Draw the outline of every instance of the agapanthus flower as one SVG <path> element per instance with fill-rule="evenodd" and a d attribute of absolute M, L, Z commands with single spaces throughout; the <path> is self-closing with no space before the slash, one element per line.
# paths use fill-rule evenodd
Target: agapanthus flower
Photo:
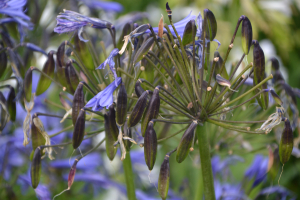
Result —
<path fill-rule="evenodd" d="M 251 166 L 249 167 L 245 173 L 245 176 L 249 179 L 253 179 L 254 181 L 252 187 L 254 187 L 260 183 L 264 180 L 265 180 L 267 173 L 268 167 L 268 163 L 269 159 L 264 157 L 265 156 L 260 155 L 256 155 L 253 161 Z"/>
<path fill-rule="evenodd" d="M 100 92 L 89 101 L 85 106 L 86 107 L 92 107 L 92 110 L 95 111 L 99 111 L 103 109 L 105 106 L 108 110 L 109 106 L 113 103 L 113 93 L 115 89 L 119 86 L 122 81 L 122 78 L 117 76 L 116 81 L 117 82 L 113 82 L 109 85 L 102 91 Z"/>
<path fill-rule="evenodd" d="M 112 28 L 112 24 L 110 22 L 96 18 L 94 18 L 88 17 L 76 12 L 67 10 L 63 10 L 65 11 L 57 16 L 57 24 L 55 28 L 54 27 L 54 32 L 61 34 L 61 33 L 65 33 L 69 32 L 78 31 L 78 36 L 81 41 L 86 42 L 88 41 L 81 36 L 82 30 L 83 32 L 83 27 L 88 26 L 99 29 L 103 29 L 108 28 L 108 29 Z"/>
<path fill-rule="evenodd" d="M 115 63 L 113 58 L 117 55 L 118 55 L 119 51 L 118 47 L 117 49 L 116 47 L 115 50 L 114 48 L 108 57 L 97 69 L 104 69 L 107 64 L 109 65 L 110 69 L 114 75 L 115 79 L 115 83 L 116 87 L 118 86 L 117 81 L 117 76 L 114 66 L 115 68 Z"/>
<path fill-rule="evenodd" d="M 0 13 L 3 14 L 7 15 L 13 18 L 14 21 L 22 25 L 23 26 L 30 28 L 32 24 L 28 21 L 30 21 L 30 17 L 26 15 L 23 11 L 23 7 L 26 5 L 27 1 L 28 0 L 4 0 L 0 1 Z M 5 19 L 5 20 L 1 22 L 7 22 L 10 20 Z"/>
<path fill-rule="evenodd" d="M 101 9 L 107 11 L 122 12 L 123 10 L 123 6 L 119 3 L 115 2 L 111 2 L 95 0 L 79 0 L 82 2 L 91 9 Z"/>

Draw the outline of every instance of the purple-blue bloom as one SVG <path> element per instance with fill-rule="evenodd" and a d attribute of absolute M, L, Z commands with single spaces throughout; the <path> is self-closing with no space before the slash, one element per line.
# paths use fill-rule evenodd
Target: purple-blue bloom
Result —
<path fill-rule="evenodd" d="M 81 2 L 82 2 L 91 9 L 102 9 L 106 11 L 122 12 L 123 11 L 123 7 L 120 3 L 114 2 L 101 1 L 95 0 L 81 0 Z"/>
<path fill-rule="evenodd" d="M 113 93 L 114 91 L 119 85 L 122 81 L 122 78 L 117 76 L 116 81 L 117 82 L 113 82 L 109 85 L 102 91 L 100 92 L 89 101 L 85 106 L 86 107 L 92 107 L 92 110 L 95 111 L 99 111 L 103 109 L 105 106 L 108 110 L 109 106 L 113 103 Z M 115 84 L 116 83 L 118 84 Z"/>
<path fill-rule="evenodd" d="M 100 29 L 108 28 L 109 29 L 113 27 L 113 26 L 110 22 L 96 18 L 94 18 L 88 17 L 76 12 L 67 10 L 63 10 L 65 11 L 57 16 L 57 24 L 55 28 L 54 27 L 54 32 L 61 34 L 61 33 L 65 33 L 74 31 L 78 31 L 78 36 L 81 41 L 85 42 L 89 41 L 84 39 L 81 35 L 82 31 L 83 31 L 83 27 L 88 26 L 95 28 Z"/>
<path fill-rule="evenodd" d="M 27 1 L 28 0 L 1 0 L 0 3 L 0 13 L 3 14 L 7 15 L 11 17 L 18 23 L 26 27 L 30 28 L 31 24 L 29 21 L 30 19 L 30 17 L 26 15 L 23 11 L 23 7 L 26 5 Z"/>
<path fill-rule="evenodd" d="M 268 167 L 268 158 L 266 158 L 261 155 L 256 155 L 252 164 L 247 170 L 245 173 L 245 176 L 250 179 L 254 178 L 254 182 L 252 187 L 254 187 L 260 183 L 264 180 L 265 180 L 266 175 Z"/>
<path fill-rule="evenodd" d="M 117 54 L 118 56 L 119 50 L 120 49 L 116 48 L 115 49 L 114 48 L 108 57 L 97 69 L 104 69 L 107 64 L 109 65 L 110 69 L 114 75 L 115 79 L 115 83 L 116 87 L 118 86 L 117 81 L 117 75 L 114 67 L 115 65 L 114 59 L 113 59 Z"/>

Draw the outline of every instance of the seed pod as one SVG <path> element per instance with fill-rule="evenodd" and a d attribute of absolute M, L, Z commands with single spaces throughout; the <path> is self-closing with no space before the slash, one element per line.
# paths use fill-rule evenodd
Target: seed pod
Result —
<path fill-rule="evenodd" d="M 72 114 L 73 125 L 75 125 L 78 115 L 80 111 L 80 109 L 84 107 L 84 99 L 83 84 L 80 82 L 78 85 L 73 97 Z"/>
<path fill-rule="evenodd" d="M 293 147 L 293 136 L 292 129 L 290 123 L 290 122 L 286 117 L 285 119 L 285 126 L 283 131 L 281 137 L 279 148 L 279 154 L 281 163 L 284 164 L 288 161 L 291 155 Z"/>
<path fill-rule="evenodd" d="M 144 151 L 145 161 L 150 171 L 152 170 L 155 163 L 157 151 L 157 138 L 156 133 L 153 127 L 154 123 L 155 122 L 151 121 L 148 124 L 148 126 L 145 134 L 144 143 Z"/>
<path fill-rule="evenodd" d="M 271 65 L 272 69 L 276 71 L 279 70 L 279 62 L 277 58 L 273 57 L 271 59 L 270 57 Z"/>
<path fill-rule="evenodd" d="M 57 59 L 56 58 L 57 62 L 56 61 L 57 65 L 56 72 L 59 82 L 64 86 L 68 85 L 67 84 L 66 80 L 64 67 L 66 62 L 64 61 L 68 58 L 65 55 L 65 46 L 67 43 L 67 41 L 63 41 L 65 42 L 62 42 L 57 51 L 56 55 Z"/>
<path fill-rule="evenodd" d="M 79 160 L 77 159 L 75 159 L 73 164 L 70 170 L 68 177 L 68 190 L 70 189 L 74 181 L 75 176 L 76 172 L 76 167 Z"/>
<path fill-rule="evenodd" d="M 207 22 L 206 33 L 205 35 L 207 40 L 213 41 L 213 40 L 215 37 L 217 33 L 217 22 L 215 17 L 213 13 L 208 9 L 204 9 L 204 14 L 206 17 Z"/>
<path fill-rule="evenodd" d="M 185 46 L 191 44 L 192 44 L 193 40 L 193 38 L 196 34 L 196 30 L 197 30 L 195 23 L 195 20 L 190 20 L 186 25 L 184 31 L 182 41 L 183 46 Z"/>
<path fill-rule="evenodd" d="M 132 138 L 132 132 L 131 127 L 130 129 L 127 125 L 127 122 L 125 122 L 124 127 L 124 136 L 127 137 Z M 132 147 L 132 142 L 129 140 L 124 140 L 124 146 L 125 144 L 126 151 L 130 151 L 131 145 Z"/>
<path fill-rule="evenodd" d="M 142 80 L 138 79 L 135 85 L 135 91 L 137 96 L 140 97 L 145 90 L 141 87 L 141 81 Z"/>
<path fill-rule="evenodd" d="M 14 48 L 14 43 L 8 32 L 4 31 L 6 30 L 1 30 L 0 33 L 1 33 L 1 37 L 6 47 Z"/>
<path fill-rule="evenodd" d="M 40 180 L 41 172 L 41 149 L 39 146 L 35 149 L 34 153 L 31 166 L 31 181 L 33 189 L 37 188 L 38 185 Z"/>
<path fill-rule="evenodd" d="M 226 68 L 224 66 L 222 73 L 220 73 L 221 67 L 223 63 L 223 60 L 221 56 L 218 51 L 215 51 L 214 56 L 214 58 L 218 57 L 219 59 L 216 63 L 214 73 L 214 77 L 216 77 L 216 74 L 219 74 L 224 78 L 228 80 L 229 78 Z"/>
<path fill-rule="evenodd" d="M 76 88 L 79 82 L 79 80 L 77 75 L 71 62 L 70 60 L 69 62 L 67 62 L 65 69 L 66 82 L 69 90 L 70 90 L 71 93 L 74 93 L 75 92 L 75 88 Z"/>
<path fill-rule="evenodd" d="M 165 157 L 160 169 L 160 172 L 158 182 L 158 191 L 162 199 L 165 200 L 167 197 L 169 187 L 170 173 L 169 157 L 168 153 Z"/>
<path fill-rule="evenodd" d="M 109 111 L 108 113 L 104 115 L 105 122 L 105 126 L 106 144 L 106 152 L 108 157 L 111 161 L 114 159 L 117 149 L 113 147 L 116 140 L 117 142 L 119 132 L 118 128 L 116 124 L 115 115 L 114 104 L 113 104 L 109 107 Z"/>
<path fill-rule="evenodd" d="M 7 67 L 7 56 L 4 50 L 1 54 L 0 52 L 0 78 L 3 76 L 5 71 Z M 4 46 L 2 40 L 0 43 L 0 50 L 3 50 Z"/>
<path fill-rule="evenodd" d="M 125 123 L 127 115 L 127 94 L 124 83 L 122 82 L 119 89 L 117 98 L 116 111 L 116 123 L 120 126 L 121 126 Z"/>
<path fill-rule="evenodd" d="M 151 98 L 149 102 L 149 105 L 146 111 L 142 120 L 142 124 L 141 129 L 142 134 L 144 137 L 146 130 L 147 126 L 150 120 L 155 119 L 158 117 L 158 116 L 160 105 L 159 89 L 160 88 L 156 87 Z"/>
<path fill-rule="evenodd" d="M 183 135 L 177 148 L 176 160 L 179 164 L 180 163 L 185 160 L 185 159 L 190 151 L 190 149 L 192 145 L 194 133 L 194 131 L 197 125 L 197 122 L 192 122 Z"/>
<path fill-rule="evenodd" d="M 272 88 L 270 91 L 270 92 L 273 98 L 278 105 L 282 106 L 283 104 L 283 103 L 280 98 L 277 94 Z"/>
<path fill-rule="evenodd" d="M 141 46 L 138 50 L 134 58 L 133 63 L 135 64 L 140 61 L 143 57 L 143 56 L 147 54 L 150 48 L 154 43 L 154 39 L 155 38 L 151 37 L 147 39 Z"/>
<path fill-rule="evenodd" d="M 250 21 L 245 15 L 244 18 L 242 22 L 242 47 L 245 54 L 246 55 L 248 55 L 252 42 L 252 26 Z"/>
<path fill-rule="evenodd" d="M 147 105 L 148 90 L 146 91 L 144 91 L 142 95 L 139 98 L 131 113 L 127 122 L 128 127 L 132 127 L 136 125 L 141 119 L 143 115 L 145 109 Z"/>
<path fill-rule="evenodd" d="M 166 12 L 167 10 L 169 20 L 172 21 L 172 11 L 168 4 L 168 1 L 166 4 Z"/>
<path fill-rule="evenodd" d="M 40 130 L 41 127 L 38 127 L 34 124 L 38 124 L 33 122 L 38 121 L 34 119 L 38 117 L 37 116 L 35 113 L 32 117 L 33 124 L 32 122 L 31 125 L 31 135 L 32 145 L 32 149 L 36 149 L 39 146 L 44 145 L 46 141 L 45 140 L 45 139 L 41 133 Z"/>
<path fill-rule="evenodd" d="M 13 121 L 15 121 L 16 117 L 16 104 L 15 97 L 16 99 L 15 92 L 14 88 L 10 86 L 10 89 L 9 94 L 7 100 L 7 105 L 8 111 L 10 115 L 10 119 Z"/>
<path fill-rule="evenodd" d="M 7 102 L 2 92 L 0 90 L 0 103 L 1 101 L 0 108 L 0 134 L 1 132 L 5 127 L 5 126 L 9 119 L 7 104 Z"/>
<path fill-rule="evenodd" d="M 78 115 L 76 122 L 74 126 L 73 136 L 72 140 L 73 142 L 73 148 L 76 149 L 79 147 L 84 137 L 85 123 L 85 110 L 83 109 L 81 109 Z"/>
<path fill-rule="evenodd" d="M 265 77 L 265 58 L 264 53 L 259 44 L 258 41 L 254 40 L 251 42 L 254 44 L 253 53 L 253 63 L 254 73 L 253 86 L 255 86 L 261 82 Z M 268 101 L 269 97 L 268 98 L 268 93 L 264 93 L 257 97 L 257 100 L 259 104 L 263 109 L 267 109 L 268 105 Z M 265 83 L 262 87 L 262 89 L 267 89 L 267 85 Z M 258 90 L 254 91 L 257 92 L 257 91 Z"/>
<path fill-rule="evenodd" d="M 271 180 L 274 180 L 276 177 L 278 173 L 279 169 L 280 158 L 279 157 L 279 150 L 280 149 L 276 148 L 273 153 L 273 164 L 270 169 L 268 173 L 269 177 L 270 175 Z"/>
<path fill-rule="evenodd" d="M 53 51 L 50 51 L 48 54 L 48 58 L 44 65 L 43 69 L 42 71 L 50 77 L 52 78 L 54 77 L 55 63 L 53 56 Z M 36 95 L 38 96 L 45 92 L 50 86 L 52 82 L 52 80 L 51 80 L 42 74 L 41 73 L 40 78 L 37 87 L 36 91 Z"/>
<path fill-rule="evenodd" d="M 32 93 L 32 70 L 33 69 L 29 68 L 26 73 L 24 81 L 24 86 L 25 100 L 28 102 L 30 102 Z"/>

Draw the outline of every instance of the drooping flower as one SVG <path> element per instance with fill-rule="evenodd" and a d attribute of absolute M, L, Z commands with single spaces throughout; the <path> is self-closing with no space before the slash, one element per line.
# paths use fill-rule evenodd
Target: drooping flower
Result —
<path fill-rule="evenodd" d="M 95 0 L 81 0 L 81 2 L 82 2 L 91 9 L 99 9 L 107 11 L 122 12 L 123 10 L 123 6 L 119 3 L 115 2 L 111 2 Z"/>
<path fill-rule="evenodd" d="M 114 75 L 115 79 L 115 83 L 116 87 L 118 86 L 117 81 L 117 75 L 114 67 L 115 65 L 115 63 L 113 59 L 117 54 L 118 56 L 119 50 L 120 49 L 116 48 L 115 49 L 114 48 L 108 57 L 97 69 L 104 69 L 107 64 L 109 65 L 110 69 Z"/>
<path fill-rule="evenodd" d="M 92 110 L 95 111 L 99 111 L 103 109 L 105 106 L 108 110 L 109 106 L 113 103 L 113 93 L 115 89 L 119 86 L 122 81 L 122 79 L 121 77 L 117 77 L 115 83 L 112 83 L 106 87 L 103 91 L 100 92 L 89 101 L 85 106 L 86 107 L 92 107 Z M 115 84 L 116 83 L 118 84 Z"/>
<path fill-rule="evenodd" d="M 245 177 L 246 177 L 249 179 L 253 179 L 254 181 L 252 187 L 254 187 L 260 183 L 264 180 L 265 180 L 267 174 L 268 166 L 268 160 L 270 159 L 263 157 L 265 156 L 260 155 L 256 155 L 253 161 L 251 166 L 249 167 L 245 173 Z"/>
<path fill-rule="evenodd" d="M 65 11 L 57 16 L 57 24 L 55 28 L 54 27 L 54 32 L 61 34 L 61 33 L 65 33 L 74 31 L 78 31 L 78 36 L 81 41 L 85 42 L 89 41 L 84 39 L 81 35 L 82 31 L 83 31 L 83 27 L 88 26 L 99 29 L 104 29 L 106 28 L 111 29 L 113 26 L 110 22 L 96 18 L 94 18 L 88 17 L 76 12 L 67 10 L 63 10 Z"/>
<path fill-rule="evenodd" d="M 0 13 L 3 14 L 10 16 L 13 20 L 6 19 L 2 19 L 2 23 L 6 23 L 14 21 L 22 25 L 23 26 L 30 28 L 32 24 L 28 21 L 30 21 L 30 17 L 26 15 L 23 11 L 23 7 L 26 5 L 27 1 L 28 0 L 4 0 L 0 1 Z"/>

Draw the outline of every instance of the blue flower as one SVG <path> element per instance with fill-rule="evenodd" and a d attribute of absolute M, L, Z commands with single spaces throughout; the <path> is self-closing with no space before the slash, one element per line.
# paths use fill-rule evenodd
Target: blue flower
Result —
<path fill-rule="evenodd" d="M 102 9 L 106 11 L 122 12 L 123 11 L 123 7 L 120 3 L 114 2 L 99 1 L 95 0 L 81 0 L 83 3 L 91 9 Z"/>
<path fill-rule="evenodd" d="M 81 41 L 87 42 L 89 40 L 85 40 L 81 35 L 82 31 L 83 31 L 83 27 L 88 26 L 95 28 L 100 29 L 108 28 L 109 29 L 113 27 L 113 26 L 110 22 L 102 20 L 96 18 L 92 18 L 88 17 L 76 12 L 67 10 L 63 10 L 65 11 L 57 16 L 57 24 L 55 28 L 54 27 L 54 32 L 56 32 L 60 34 L 75 31 L 79 30 L 78 31 L 78 36 Z"/>
<path fill-rule="evenodd" d="M 119 77 L 116 78 L 116 83 L 118 84 L 112 83 L 106 87 L 103 91 L 100 92 L 89 101 L 85 106 L 86 107 L 92 107 L 92 110 L 95 111 L 99 111 L 103 109 L 105 106 L 108 110 L 109 106 L 113 103 L 113 93 L 114 91 L 119 85 L 122 81 L 123 80 Z"/>
<path fill-rule="evenodd" d="M 113 59 L 117 54 L 118 56 L 119 50 L 120 49 L 116 48 L 115 49 L 114 48 L 108 57 L 97 69 L 104 69 L 107 64 L 109 65 L 110 69 L 114 75 L 115 79 L 115 83 L 116 87 L 118 86 L 117 81 L 117 75 L 114 67 L 115 65 L 115 63 Z"/>
<path fill-rule="evenodd" d="M 254 179 L 254 183 L 253 183 L 252 187 L 254 187 L 260 183 L 264 180 L 265 180 L 267 172 L 268 166 L 268 158 L 265 158 L 261 155 L 256 155 L 252 164 L 247 170 L 245 173 L 245 176 L 250 179 Z"/>
<path fill-rule="evenodd" d="M 27 1 L 28 0 L 2 0 L 0 3 L 0 13 L 3 14 L 7 15 L 13 18 L 15 22 L 16 22 L 26 27 L 30 27 L 31 25 L 31 23 L 29 23 L 30 17 L 26 15 L 23 11 L 23 7 L 26 5 Z"/>

